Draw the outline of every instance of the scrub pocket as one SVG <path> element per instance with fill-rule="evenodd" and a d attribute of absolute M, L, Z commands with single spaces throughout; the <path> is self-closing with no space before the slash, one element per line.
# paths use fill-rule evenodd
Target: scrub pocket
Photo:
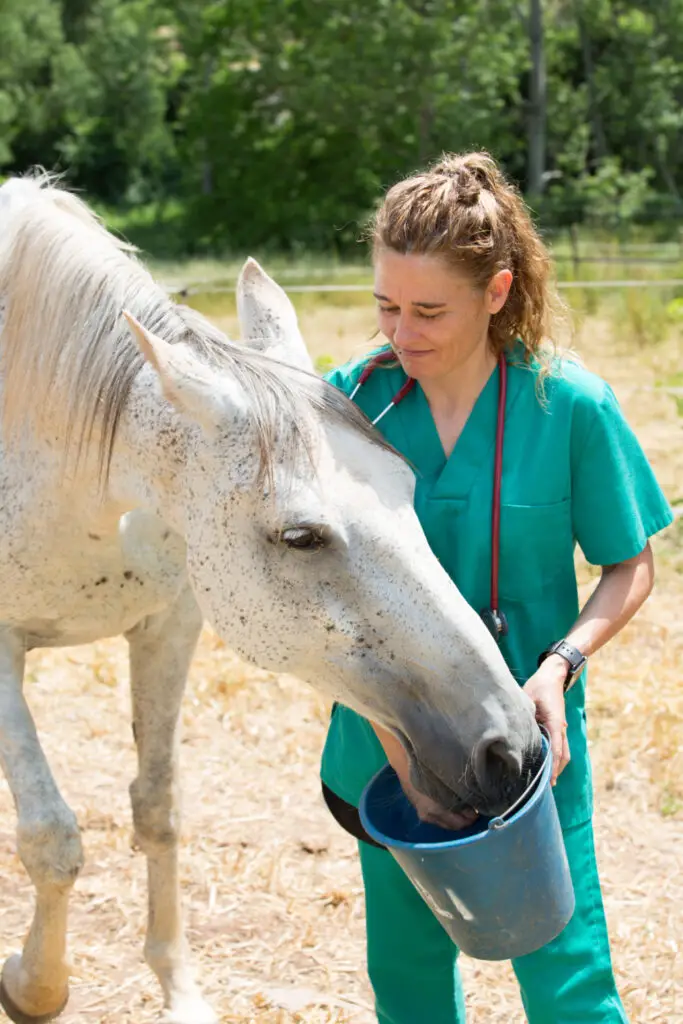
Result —
<path fill-rule="evenodd" d="M 544 505 L 527 505 L 505 504 L 501 505 L 501 544 L 499 590 L 502 599 L 515 602 L 529 602 L 542 596 L 553 584 L 561 570 L 569 564 L 573 566 L 574 539 L 572 525 L 571 498 L 562 501 Z"/>

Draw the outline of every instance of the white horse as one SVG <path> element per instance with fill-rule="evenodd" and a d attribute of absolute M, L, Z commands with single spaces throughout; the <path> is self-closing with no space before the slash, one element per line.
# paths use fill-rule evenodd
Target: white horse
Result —
<path fill-rule="evenodd" d="M 245 347 L 231 342 L 194 311 L 175 305 L 128 250 L 109 235 L 82 202 L 45 179 L 12 179 L 0 188 L 0 398 L 3 419 L 0 449 L 0 760 L 16 804 L 18 853 L 37 891 L 34 917 L 22 954 L 9 958 L 2 973 L 1 1002 L 15 1022 L 43 1021 L 59 1014 L 67 1000 L 66 930 L 69 893 L 83 862 L 78 824 L 55 786 L 22 691 L 25 654 L 31 648 L 78 644 L 123 632 L 129 642 L 134 732 L 140 767 L 131 789 L 135 834 L 148 859 L 149 919 L 145 953 L 163 988 L 165 1022 L 205 1024 L 217 1020 L 193 981 L 182 927 L 177 869 L 177 760 L 179 707 L 190 661 L 204 618 L 244 657 L 268 668 L 289 671 L 395 732 L 409 752 L 416 788 L 451 810 L 470 803 L 494 813 L 524 786 L 540 745 L 531 703 L 512 680 L 491 637 L 432 555 L 412 508 L 414 474 L 382 441 L 352 404 L 313 374 L 290 301 L 253 261 L 247 261 L 238 284 L 238 305 Z"/>

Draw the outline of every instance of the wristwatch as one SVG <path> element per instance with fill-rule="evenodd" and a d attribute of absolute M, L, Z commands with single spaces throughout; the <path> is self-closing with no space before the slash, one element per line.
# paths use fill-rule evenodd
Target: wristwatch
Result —
<path fill-rule="evenodd" d="M 580 651 L 571 645 L 565 640 L 561 640 L 552 644 L 541 653 L 538 659 L 537 665 L 540 666 L 545 659 L 552 654 L 558 654 L 567 661 L 568 665 L 567 675 L 564 683 L 563 690 L 565 694 L 571 689 L 583 671 L 587 663 L 587 657 Z"/>

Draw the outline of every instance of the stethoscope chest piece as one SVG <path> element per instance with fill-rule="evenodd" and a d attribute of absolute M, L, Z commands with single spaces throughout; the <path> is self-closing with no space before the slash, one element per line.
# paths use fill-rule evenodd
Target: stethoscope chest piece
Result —
<path fill-rule="evenodd" d="M 480 613 L 480 617 L 496 642 L 497 642 L 503 637 L 507 636 L 509 629 L 507 619 L 503 611 L 499 609 L 485 608 Z"/>

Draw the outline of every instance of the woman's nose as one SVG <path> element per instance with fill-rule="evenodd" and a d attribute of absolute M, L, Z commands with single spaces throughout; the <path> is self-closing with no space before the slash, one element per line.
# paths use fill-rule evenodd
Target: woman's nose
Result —
<path fill-rule="evenodd" d="M 415 332 L 406 317 L 402 316 L 397 319 L 394 334 L 392 340 L 398 347 L 405 345 L 415 338 Z"/>

